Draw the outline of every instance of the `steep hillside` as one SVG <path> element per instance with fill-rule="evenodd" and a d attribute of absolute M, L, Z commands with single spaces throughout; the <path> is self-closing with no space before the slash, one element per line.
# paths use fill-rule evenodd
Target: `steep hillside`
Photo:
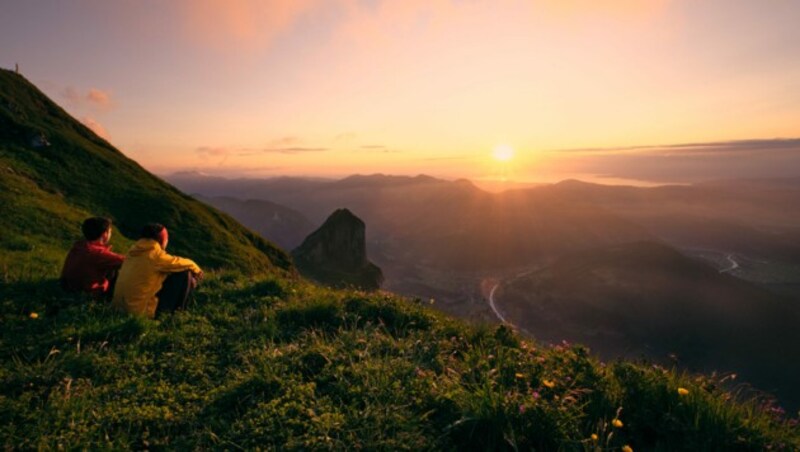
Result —
<path fill-rule="evenodd" d="M 201 265 L 213 268 L 226 267 L 255 271 L 271 267 L 290 268 L 291 264 L 286 253 L 239 224 L 230 217 L 191 198 L 148 172 L 73 118 L 20 75 L 0 69 L 0 203 L 2 210 L 0 217 L 0 266 L 7 272 L 25 272 L 19 265 L 21 255 L 34 252 L 37 260 L 28 264 L 53 270 L 57 268 L 65 250 L 78 233 L 81 220 L 90 215 L 110 216 L 125 237 L 135 237 L 142 224 L 155 221 L 166 225 L 171 229 L 170 251 L 195 258 Z M 116 240 L 118 251 L 127 242 L 121 237 Z"/>
<path fill-rule="evenodd" d="M 800 395 L 795 384 L 800 378 L 800 366 L 784 358 L 800 354 L 800 337 L 795 326 L 800 319 L 800 307 L 762 288 L 718 271 L 704 263 L 687 258 L 669 247 L 657 243 L 641 242 L 593 250 L 563 257 L 551 265 L 515 279 L 500 287 L 495 298 L 497 304 L 510 320 L 540 339 L 557 342 L 563 339 L 586 344 L 606 358 L 643 356 L 662 361 L 670 354 L 675 354 L 682 365 L 698 370 L 716 370 L 738 372 L 743 379 L 776 393 L 792 405 L 800 407 Z"/>

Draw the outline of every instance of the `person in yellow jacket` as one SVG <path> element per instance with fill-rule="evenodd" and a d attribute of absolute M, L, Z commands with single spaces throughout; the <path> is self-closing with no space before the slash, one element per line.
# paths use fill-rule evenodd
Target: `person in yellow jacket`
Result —
<path fill-rule="evenodd" d="M 203 276 L 203 272 L 195 262 L 189 259 L 170 255 L 165 251 L 168 243 L 168 231 L 162 224 L 153 223 L 145 226 L 141 231 L 139 240 L 131 247 L 119 272 L 113 297 L 112 306 L 129 313 L 154 318 L 159 314 L 185 308 L 191 294 L 199 281 Z"/>

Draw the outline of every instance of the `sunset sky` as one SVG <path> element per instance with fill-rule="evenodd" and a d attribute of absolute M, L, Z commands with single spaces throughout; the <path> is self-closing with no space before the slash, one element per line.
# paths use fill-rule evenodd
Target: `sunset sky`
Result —
<path fill-rule="evenodd" d="M 20 66 L 20 72 L 66 109 L 145 167 L 162 175 L 183 169 L 227 176 L 342 176 L 354 173 L 427 174 L 446 178 L 507 179 L 522 182 L 554 181 L 578 175 L 657 182 L 679 182 L 728 177 L 800 176 L 800 2 L 793 0 L 605 0 L 351 0 L 17 1 L 0 2 L 0 67 Z M 497 158 L 497 149 L 513 149 L 513 158 Z"/>

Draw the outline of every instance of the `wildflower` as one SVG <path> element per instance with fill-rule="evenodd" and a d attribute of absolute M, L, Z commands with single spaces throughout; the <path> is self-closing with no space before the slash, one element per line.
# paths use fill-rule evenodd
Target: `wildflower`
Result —
<path fill-rule="evenodd" d="M 517 379 L 521 379 L 524 378 L 524 374 L 517 372 L 516 374 L 515 372 L 515 376 Z"/>
<path fill-rule="evenodd" d="M 677 390 L 678 394 L 681 396 L 686 396 L 689 394 L 689 390 L 685 389 L 687 388 L 679 387 Z"/>
<path fill-rule="evenodd" d="M 621 448 L 622 452 L 633 452 L 633 448 L 628 445 L 626 445 Z"/>
<path fill-rule="evenodd" d="M 29 314 L 29 318 L 32 319 L 37 319 L 39 317 L 38 313 L 34 312 L 32 312 Z"/>
<path fill-rule="evenodd" d="M 433 305 L 435 303 L 435 299 L 434 298 L 430 298 L 429 300 L 429 304 Z"/>
<path fill-rule="evenodd" d="M 552 389 L 555 385 L 555 381 L 553 380 L 542 379 L 542 383 L 545 387 L 550 388 Z"/>
<path fill-rule="evenodd" d="M 593 442 L 597 442 L 599 439 L 598 435 L 594 433 L 592 433 L 590 437 Z"/>
<path fill-rule="evenodd" d="M 612 422 L 613 427 L 617 428 L 621 428 L 625 425 L 624 424 L 620 419 L 613 419 Z"/>
<path fill-rule="evenodd" d="M 524 414 L 526 410 L 526 408 L 524 404 L 520 404 L 519 407 L 519 414 Z"/>
<path fill-rule="evenodd" d="M 539 392 L 535 391 L 532 393 L 532 397 L 536 400 L 537 400 L 541 397 L 540 396 Z"/>

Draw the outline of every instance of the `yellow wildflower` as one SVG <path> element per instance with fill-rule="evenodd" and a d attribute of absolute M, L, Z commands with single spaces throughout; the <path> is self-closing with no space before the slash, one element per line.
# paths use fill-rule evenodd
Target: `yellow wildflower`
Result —
<path fill-rule="evenodd" d="M 633 452 L 633 448 L 628 445 L 626 445 L 621 448 L 622 452 Z"/>
<path fill-rule="evenodd" d="M 685 396 L 689 394 L 689 390 L 686 389 L 682 387 L 679 387 L 677 391 L 680 396 Z"/>
<path fill-rule="evenodd" d="M 32 319 L 37 319 L 39 317 L 38 313 L 34 312 L 32 312 L 29 314 L 29 318 Z"/>
<path fill-rule="evenodd" d="M 592 433 L 590 437 L 593 442 L 597 442 L 599 438 L 597 434 L 593 433 Z"/>
<path fill-rule="evenodd" d="M 515 377 L 518 379 L 520 379 L 524 378 L 524 374 L 517 372 L 519 373 L 515 373 Z"/>
<path fill-rule="evenodd" d="M 621 428 L 624 426 L 623 422 L 619 419 L 616 419 L 612 420 L 612 425 L 616 428 Z"/>
<path fill-rule="evenodd" d="M 553 380 L 549 380 L 545 379 L 541 381 L 543 385 L 548 388 L 553 388 L 555 385 L 555 381 Z"/>

